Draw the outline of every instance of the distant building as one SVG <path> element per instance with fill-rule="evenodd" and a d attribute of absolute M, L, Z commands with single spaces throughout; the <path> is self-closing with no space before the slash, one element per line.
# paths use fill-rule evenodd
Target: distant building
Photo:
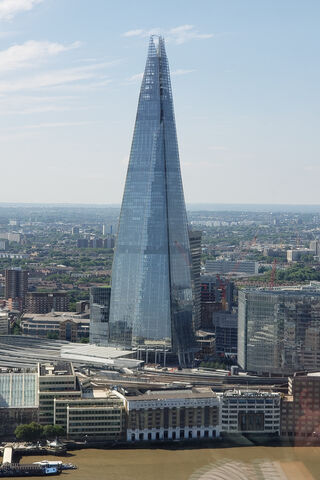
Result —
<path fill-rule="evenodd" d="M 80 230 L 78 226 L 74 226 L 73 228 L 72 226 L 72 235 L 79 235 Z"/>
<path fill-rule="evenodd" d="M 221 276 L 213 274 L 209 275 L 201 275 L 200 279 L 201 319 L 201 328 L 206 329 L 213 329 L 213 316 L 215 312 L 222 311 L 231 311 L 233 301 L 234 283 L 227 279 L 219 277 Z"/>
<path fill-rule="evenodd" d="M 292 374 L 297 371 L 310 370 L 320 368 L 320 288 L 310 287 L 279 287 L 272 289 L 248 289 L 239 291 L 238 334 L 238 363 L 244 370 L 261 373 L 284 374 Z"/>
<path fill-rule="evenodd" d="M 1 240 L 0 241 L 0 250 L 2 251 L 6 251 L 8 248 L 9 243 L 8 240 L 4 239 L 3 239 Z"/>
<path fill-rule="evenodd" d="M 320 241 L 318 240 L 311 240 L 310 243 L 309 248 L 312 253 L 317 256 L 319 256 L 320 254 Z"/>
<path fill-rule="evenodd" d="M 258 270 L 259 266 L 258 262 L 252 261 L 242 261 L 220 260 L 207 260 L 205 265 L 205 269 L 206 273 L 232 274 L 254 275 L 258 274 Z"/>
<path fill-rule="evenodd" d="M 219 400 L 216 394 L 208 387 L 187 390 L 147 391 L 147 393 L 138 395 L 125 397 L 125 404 L 127 412 L 127 441 L 134 442 L 156 440 L 175 440 L 190 439 L 213 438 L 220 436 L 219 407 Z"/>
<path fill-rule="evenodd" d="M 198 352 L 197 357 L 200 358 L 206 358 L 215 355 L 216 351 L 216 348 L 215 335 L 213 332 L 209 332 L 202 330 L 198 330 L 196 333 L 196 340 L 198 347 Z"/>
<path fill-rule="evenodd" d="M 112 235 L 108 235 L 108 237 L 103 240 L 103 247 L 109 249 L 113 249 L 115 245 L 115 237 Z"/>
<path fill-rule="evenodd" d="M 76 313 L 80 314 L 84 313 L 88 313 L 90 308 L 90 302 L 86 300 L 82 300 L 77 302 L 76 303 Z"/>
<path fill-rule="evenodd" d="M 51 337 L 72 342 L 76 342 L 84 338 L 89 338 L 89 328 L 90 320 L 87 318 L 83 318 L 83 316 L 71 313 L 58 313 L 52 312 L 45 314 L 34 314 L 31 316 L 24 316 L 21 321 L 21 327 L 23 335 L 30 335 L 42 337 Z"/>
<path fill-rule="evenodd" d="M 88 239 L 82 238 L 78 239 L 77 240 L 77 247 L 80 248 L 88 248 L 89 243 Z"/>
<path fill-rule="evenodd" d="M 21 243 L 21 237 L 22 237 L 20 233 L 12 233 L 8 232 L 10 233 L 0 233 L 0 239 L 5 240 L 9 240 L 7 241 L 11 242 Z"/>
<path fill-rule="evenodd" d="M 201 247 L 202 231 L 189 231 L 189 237 L 190 249 L 192 265 L 192 279 L 193 301 L 193 327 L 195 331 L 199 329 L 201 325 L 201 287 L 200 283 L 201 261 Z"/>
<path fill-rule="evenodd" d="M 307 249 L 289 249 L 291 250 L 287 250 L 287 260 L 289 263 L 292 262 L 296 261 L 303 260 L 303 258 L 307 256 L 314 255 L 314 254 L 313 250 Z"/>
<path fill-rule="evenodd" d="M 0 309 L 0 335 L 7 335 L 9 332 L 9 313 L 5 311 L 1 311 Z"/>
<path fill-rule="evenodd" d="M 109 315 L 110 303 L 111 289 L 108 285 L 104 287 L 91 287 L 90 292 L 90 343 L 104 346 L 108 344 L 109 334 Z"/>
<path fill-rule="evenodd" d="M 103 248 L 103 240 L 100 238 L 93 238 L 89 240 L 89 247 L 92 248 Z"/>
<path fill-rule="evenodd" d="M 25 303 L 25 299 L 28 289 L 28 271 L 23 270 L 20 268 L 13 268 L 5 270 L 5 297 L 7 301 L 9 309 L 17 308 L 20 310 L 24 309 Z"/>
<path fill-rule="evenodd" d="M 44 313 L 48 313 L 52 311 L 61 312 L 65 312 L 69 310 L 69 295 L 65 292 L 29 292 L 26 297 L 26 312 L 31 313 L 37 314 Z"/>
<path fill-rule="evenodd" d="M 213 314 L 213 330 L 215 333 L 215 345 L 217 354 L 232 355 L 230 356 L 237 355 L 238 327 L 238 314 L 229 312 L 217 312 Z"/>

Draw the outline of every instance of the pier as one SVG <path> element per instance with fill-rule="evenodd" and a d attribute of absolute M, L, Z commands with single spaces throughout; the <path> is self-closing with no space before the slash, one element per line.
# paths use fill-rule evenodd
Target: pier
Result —
<path fill-rule="evenodd" d="M 10 464 L 12 463 L 13 453 L 13 447 L 10 446 L 6 446 L 3 451 L 3 459 L 2 464 Z"/>

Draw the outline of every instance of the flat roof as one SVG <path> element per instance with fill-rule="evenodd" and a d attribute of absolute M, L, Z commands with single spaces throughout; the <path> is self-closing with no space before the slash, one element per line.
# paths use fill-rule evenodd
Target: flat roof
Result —
<path fill-rule="evenodd" d="M 0 408 L 34 408 L 38 407 L 38 396 L 37 392 L 38 390 L 37 373 L 4 373 L 0 375 Z"/>
<path fill-rule="evenodd" d="M 136 401 L 153 400 L 178 399 L 184 399 L 216 397 L 216 393 L 213 392 L 211 388 L 207 387 L 201 388 L 188 389 L 176 390 L 165 390 L 149 391 L 145 393 L 140 395 L 129 396 L 126 398 L 130 401 L 132 400 Z"/>
<path fill-rule="evenodd" d="M 40 363 L 40 376 L 53 376 L 74 375 L 74 371 L 71 362 L 61 361 L 56 362 Z"/>

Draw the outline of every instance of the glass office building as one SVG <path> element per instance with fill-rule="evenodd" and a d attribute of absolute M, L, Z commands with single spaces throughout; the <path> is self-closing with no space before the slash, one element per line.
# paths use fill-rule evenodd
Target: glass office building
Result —
<path fill-rule="evenodd" d="M 109 321 L 110 299 L 111 288 L 108 286 L 103 286 L 99 287 L 91 287 L 90 292 L 90 322 L 89 339 L 90 343 L 99 345 L 104 346 L 108 345 L 109 337 Z"/>
<path fill-rule="evenodd" d="M 283 288 L 278 287 L 274 289 L 256 289 L 239 291 L 238 338 L 238 363 L 244 370 L 261 373 L 288 374 L 303 370 L 319 370 L 320 366 L 320 292 L 318 288 L 307 287 Z"/>
<path fill-rule="evenodd" d="M 141 349 L 157 348 L 177 354 L 180 364 L 190 363 L 194 346 L 194 339 L 192 325 L 192 311 L 193 307 L 191 277 L 191 262 L 186 213 L 181 174 L 169 69 L 163 37 L 150 38 L 148 55 L 141 88 L 130 157 L 119 223 L 118 234 L 112 272 L 112 285 L 109 326 L 110 336 L 110 344 Z"/>

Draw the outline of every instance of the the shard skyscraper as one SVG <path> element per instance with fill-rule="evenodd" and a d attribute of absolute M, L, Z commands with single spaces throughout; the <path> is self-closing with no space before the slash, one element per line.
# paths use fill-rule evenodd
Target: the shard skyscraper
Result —
<path fill-rule="evenodd" d="M 113 345 L 134 348 L 148 352 L 156 351 L 176 354 L 181 365 L 190 364 L 194 350 L 194 336 L 192 328 L 192 306 L 191 264 L 186 212 L 181 175 L 172 95 L 168 62 L 163 37 L 157 37 L 156 46 L 154 35 L 150 40 L 148 55 L 141 88 L 129 163 L 120 217 L 118 234 L 112 270 L 112 282 L 109 324 L 109 343 Z"/>

